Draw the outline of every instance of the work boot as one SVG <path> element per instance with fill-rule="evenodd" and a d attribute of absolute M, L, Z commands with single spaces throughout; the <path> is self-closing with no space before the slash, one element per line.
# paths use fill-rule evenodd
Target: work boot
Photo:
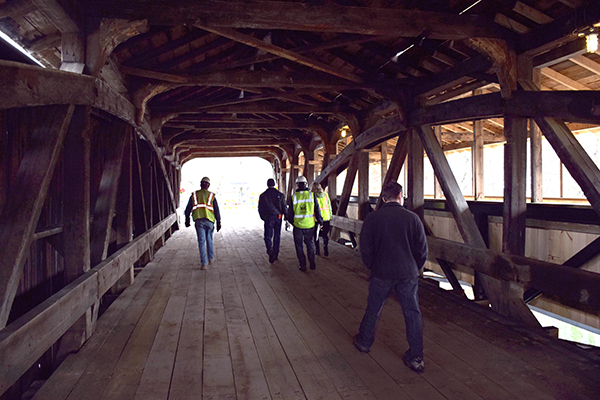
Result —
<path fill-rule="evenodd" d="M 328 246 L 326 244 L 324 247 L 324 255 L 326 258 L 329 254 L 328 250 Z"/>
<path fill-rule="evenodd" d="M 315 241 L 315 253 L 316 255 L 320 255 L 320 248 L 318 240 L 316 243 Z"/>

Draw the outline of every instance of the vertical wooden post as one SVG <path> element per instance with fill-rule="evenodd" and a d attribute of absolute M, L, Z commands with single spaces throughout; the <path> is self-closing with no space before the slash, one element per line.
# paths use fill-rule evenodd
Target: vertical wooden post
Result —
<path fill-rule="evenodd" d="M 443 192 L 437 176 L 434 176 L 434 197 L 435 199 L 439 199 L 443 198 Z M 441 125 L 437 125 L 435 126 L 434 127 L 434 132 L 435 136 L 440 144 L 441 146 L 442 144 L 442 127 Z"/>
<path fill-rule="evenodd" d="M 408 133 L 402 133 L 398 138 L 398 139 L 387 174 L 385 176 L 382 181 L 382 189 L 389 182 L 393 181 L 397 181 L 403 165 L 404 165 L 407 156 L 408 150 Z M 377 202 L 376 209 L 378 209 L 383 203 L 381 196 L 380 196 Z"/>
<path fill-rule="evenodd" d="M 531 188 L 531 202 L 543 202 L 542 156 L 542 134 L 539 128 L 532 118 L 529 122 L 530 152 Z M 533 68 L 533 60 L 531 56 L 526 55 L 522 55 L 517 58 L 517 67 L 518 81 L 524 90 L 533 91 L 537 91 L 541 90 L 541 68 Z"/>
<path fill-rule="evenodd" d="M 61 152 L 63 144 L 74 110 L 74 106 L 51 106 L 40 109 L 40 118 L 31 136 L 30 145 L 22 160 L 12 187 L 0 215 L 0 242 L 2 246 L 0 253 L 0 328 L 5 327 L 7 322 L 29 250 L 33 235 Z"/>
<path fill-rule="evenodd" d="M 315 167 L 314 163 L 315 159 L 315 152 L 312 148 L 305 152 L 304 151 L 305 157 L 305 166 L 304 170 L 306 171 L 306 176 L 309 186 L 314 181 L 315 175 Z"/>
<path fill-rule="evenodd" d="M 298 153 L 296 150 L 291 161 L 290 172 L 290 179 L 288 183 L 288 185 L 287 198 L 290 199 L 292 195 L 295 188 L 295 182 L 298 176 Z"/>
<path fill-rule="evenodd" d="M 358 171 L 358 219 L 363 221 L 371 210 L 369 202 L 369 171 L 370 155 L 368 150 L 363 150 L 359 152 Z"/>
<path fill-rule="evenodd" d="M 503 251 L 509 253 L 523 256 L 525 251 L 526 209 L 526 170 L 527 154 L 526 150 L 527 142 L 527 119 L 511 116 L 505 116 L 504 130 L 507 141 L 504 148 L 504 207 L 503 230 Z"/>
<path fill-rule="evenodd" d="M 63 32 L 61 36 L 61 63 L 60 70 L 75 73 L 82 74 L 84 70 L 86 60 L 85 59 L 85 41 L 83 33 L 77 32 Z"/>
<path fill-rule="evenodd" d="M 63 229 L 62 238 L 64 245 L 64 256 L 65 284 L 69 283 L 90 269 L 90 150 L 91 146 L 90 135 L 90 107 L 76 106 L 71 124 L 64 142 L 63 155 Z M 55 364 L 59 363 L 70 353 L 79 349 L 92 332 L 91 308 L 62 336 L 55 357 Z"/>
<path fill-rule="evenodd" d="M 408 190 L 407 192 L 409 207 L 414 212 L 424 221 L 424 150 L 418 134 L 414 129 L 409 132 L 408 171 L 409 171 L 408 180 Z"/>
<path fill-rule="evenodd" d="M 132 198 L 133 194 L 132 163 L 132 136 L 131 129 L 127 129 L 121 171 L 121 176 L 119 180 L 119 188 L 117 197 L 115 221 L 116 235 L 117 250 L 132 241 L 133 235 L 133 203 Z M 125 288 L 134 283 L 134 268 L 132 264 L 128 271 L 120 278 L 111 290 L 114 293 L 119 293 Z"/>
<path fill-rule="evenodd" d="M 527 207 L 526 200 L 527 126 L 527 119 L 508 115 L 504 119 L 504 130 L 507 141 L 504 148 L 504 188 L 503 235 L 503 252 L 518 255 L 524 256 L 525 252 L 526 214 Z M 539 322 L 526 306 L 523 299 L 523 288 L 508 281 L 502 281 L 502 295 L 498 311 L 505 315 L 509 315 L 526 323 L 531 326 L 539 326 Z"/>
<path fill-rule="evenodd" d="M 345 180 L 337 210 L 336 215 L 339 216 L 346 216 L 346 214 L 352 190 L 357 173 L 359 162 L 360 152 L 357 152 L 352 156 L 346 171 L 346 175 Z M 336 240 L 339 238 L 339 229 L 334 227 L 331 232 L 331 239 Z"/>
<path fill-rule="evenodd" d="M 113 135 L 110 135 L 109 143 L 105 142 L 106 147 L 106 159 L 101 178 L 100 185 L 94 209 L 94 215 L 90 233 L 91 239 L 91 262 L 93 267 L 108 256 L 107 255 L 111 228 L 115 207 L 118 190 L 118 184 L 121 171 L 123 153 L 125 142 L 125 136 L 123 128 L 119 127 Z"/>
<path fill-rule="evenodd" d="M 383 182 L 384 178 L 387 174 L 388 166 L 387 167 L 388 159 L 388 143 L 389 142 L 385 141 L 381 143 L 380 148 L 381 171 L 381 182 Z"/>
<path fill-rule="evenodd" d="M 473 135 L 472 158 L 473 191 L 474 199 L 479 200 L 483 199 L 484 195 L 484 173 L 483 169 L 484 161 L 483 148 L 484 144 L 483 135 L 483 121 L 479 120 L 473 122 Z M 481 94 L 482 91 L 479 89 L 473 92 L 474 96 Z"/>

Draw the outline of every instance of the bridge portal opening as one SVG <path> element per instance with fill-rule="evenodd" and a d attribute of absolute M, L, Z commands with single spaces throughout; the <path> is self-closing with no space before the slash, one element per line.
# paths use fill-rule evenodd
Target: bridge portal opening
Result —
<path fill-rule="evenodd" d="M 267 179 L 275 178 L 272 165 L 267 161 L 258 157 L 238 157 L 236 158 L 196 158 L 185 163 L 182 167 L 182 177 L 179 191 L 180 195 L 180 206 L 178 210 L 179 221 L 184 222 L 184 211 L 190 197 L 193 192 L 200 189 L 200 180 L 206 176 L 211 179 L 210 191 L 215 192 L 222 217 L 223 226 L 244 226 L 261 224 L 257 208 L 259 195 L 267 188 Z M 281 187 L 277 189 L 286 192 Z"/>

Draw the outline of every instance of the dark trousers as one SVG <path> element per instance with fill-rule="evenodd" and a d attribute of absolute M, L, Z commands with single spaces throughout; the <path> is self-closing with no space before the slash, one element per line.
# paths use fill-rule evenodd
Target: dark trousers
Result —
<path fill-rule="evenodd" d="M 319 247 L 319 237 L 323 237 L 324 247 L 326 250 L 328 247 L 329 238 L 328 236 L 330 229 L 330 221 L 323 221 L 323 225 L 321 226 L 320 230 L 315 229 L 315 246 L 317 250 Z"/>
<path fill-rule="evenodd" d="M 281 233 L 282 219 L 277 216 L 264 220 L 264 240 L 268 255 L 278 256 L 280 247 L 280 237 Z"/>
<path fill-rule="evenodd" d="M 423 357 L 423 329 L 422 316 L 418 302 L 418 277 L 410 279 L 405 279 L 397 281 L 389 281 L 371 277 L 369 284 L 368 304 L 359 329 L 359 335 L 357 339 L 359 343 L 366 348 L 370 348 L 374 341 L 375 330 L 383 307 L 386 301 L 394 291 L 402 308 L 404 317 L 406 330 L 406 335 L 409 346 L 409 351 L 407 354 L 407 359 L 411 359 L 415 357 Z"/>
<path fill-rule="evenodd" d="M 304 254 L 303 246 L 303 242 L 306 243 L 308 260 L 311 267 L 315 266 L 314 234 L 316 228 L 305 229 L 301 229 L 294 226 L 293 233 L 294 241 L 296 252 L 301 268 L 304 269 L 306 268 L 306 258 Z"/>

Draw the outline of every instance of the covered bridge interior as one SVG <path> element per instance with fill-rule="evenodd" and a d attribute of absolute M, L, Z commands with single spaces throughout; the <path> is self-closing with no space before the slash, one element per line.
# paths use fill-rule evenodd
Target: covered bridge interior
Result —
<path fill-rule="evenodd" d="M 298 174 L 321 183 L 335 200 L 332 236 L 355 237 L 366 215 L 378 206 L 369 192 L 370 166 L 381 164 L 381 182 L 405 181 L 406 206 L 421 217 L 428 233 L 430 259 L 426 267 L 443 275 L 451 283 L 455 297 L 532 330 L 543 331 L 527 303 L 600 330 L 600 171 L 593 155 L 578 141 L 575 132 L 597 132 L 600 125 L 600 60 L 597 41 L 600 22 L 600 3 L 594 0 L 402 0 L 186 1 L 0 0 L 0 30 L 27 55 L 0 41 L 0 329 L 0 391 L 6 399 L 19 398 L 33 380 L 40 379 L 42 365 L 51 370 L 93 337 L 108 296 L 134 284 L 136 270 L 152 262 L 165 243 L 183 230 L 177 214 L 182 165 L 197 157 L 262 157 L 270 162 L 279 188 L 290 197 Z M 576 204 L 544 202 L 542 140 L 546 140 L 586 198 Z M 489 202 L 484 191 L 483 146 L 503 143 L 504 199 Z M 473 193 L 463 193 L 445 154 L 456 149 L 471 150 Z M 424 172 L 427 159 L 436 175 L 435 195 L 424 195 Z M 586 376 L 600 377 L 598 351 L 588 348 Z M 341 247 L 330 257 L 341 262 L 356 258 L 356 251 Z M 473 285 L 474 299 L 468 300 L 458 279 Z M 575 398 L 593 398 L 596 388 L 589 386 Z M 222 250 L 223 257 L 244 257 Z M 343 186 L 336 178 L 345 171 Z"/>

